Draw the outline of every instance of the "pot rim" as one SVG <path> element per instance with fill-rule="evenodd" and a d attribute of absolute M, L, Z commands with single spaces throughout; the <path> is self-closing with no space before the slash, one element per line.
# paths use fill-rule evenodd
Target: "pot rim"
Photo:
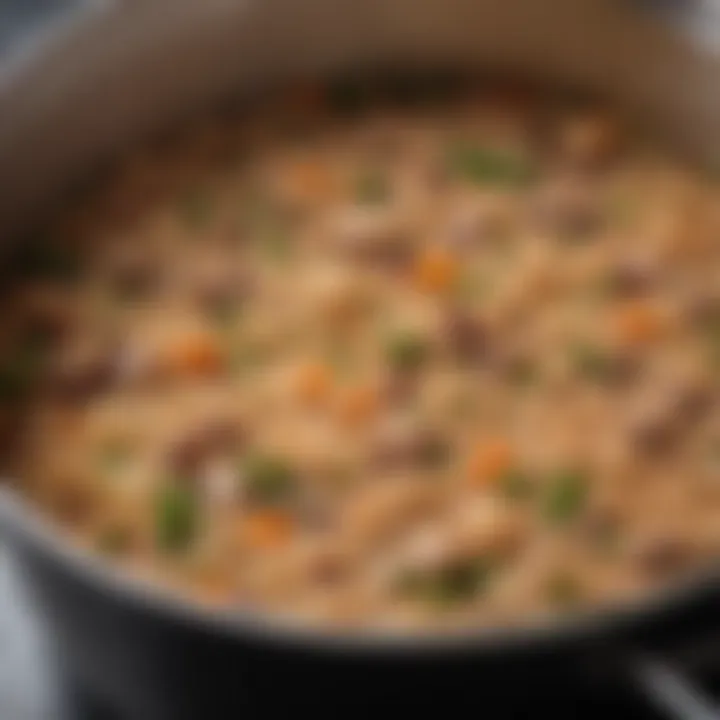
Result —
<path fill-rule="evenodd" d="M 260 611 L 232 611 L 212 609 L 152 581 L 131 576 L 90 550 L 74 543 L 16 491 L 17 483 L 0 478 L 0 532 L 6 532 L 11 545 L 29 550 L 48 559 L 71 578 L 101 593 L 105 592 L 138 611 L 145 610 L 157 618 L 175 621 L 190 628 L 203 629 L 229 638 L 258 640 L 266 643 L 302 646 L 329 652 L 374 653 L 444 653 L 521 651 L 563 641 L 571 642 L 590 637 L 604 636 L 663 619 L 697 598 L 720 590 L 720 561 L 704 572 L 695 573 L 682 582 L 623 601 L 562 615 L 540 616 L 535 620 L 511 627 L 463 627 L 458 630 L 423 632 L 393 632 L 386 628 L 340 629 L 319 624 L 304 624 Z M 113 0 L 84 0 L 69 7 L 37 30 L 6 58 L 0 72 L 0 96 L 42 67 L 59 47 L 122 9 L 122 5 Z"/>
<path fill-rule="evenodd" d="M 251 610 L 223 610 L 204 605 L 149 579 L 131 576 L 89 549 L 73 543 L 5 481 L 0 481 L 0 532 L 6 532 L 12 549 L 13 545 L 45 557 L 68 575 L 68 580 L 82 583 L 100 593 L 106 593 L 137 611 L 146 611 L 155 616 L 180 623 L 188 628 L 203 629 L 229 638 L 258 640 L 264 643 L 308 646 L 319 651 L 361 653 L 444 653 L 524 651 L 562 642 L 571 642 L 593 637 L 609 637 L 667 617 L 700 597 L 720 591 L 720 563 L 650 594 L 641 594 L 625 601 L 607 604 L 562 615 L 539 615 L 538 619 L 515 626 L 480 627 L 426 632 L 408 631 L 394 632 L 386 628 L 370 627 L 347 629 L 288 620 L 274 614 Z"/>

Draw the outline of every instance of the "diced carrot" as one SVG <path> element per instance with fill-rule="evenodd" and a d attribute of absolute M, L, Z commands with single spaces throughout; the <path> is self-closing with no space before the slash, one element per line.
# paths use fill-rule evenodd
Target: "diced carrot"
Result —
<path fill-rule="evenodd" d="M 165 358 L 167 367 L 172 373 L 187 376 L 209 376 L 216 375 L 222 368 L 224 359 L 222 350 L 217 338 L 213 334 L 205 332 L 192 332 L 175 339 L 167 349 Z"/>
<path fill-rule="evenodd" d="M 330 369 L 325 365 L 321 363 L 309 363 L 299 367 L 295 375 L 293 384 L 295 393 L 299 400 L 306 404 L 319 404 L 327 399 L 332 387 L 332 375 Z"/>
<path fill-rule="evenodd" d="M 513 461 L 513 452 L 510 444 L 505 438 L 495 438 L 479 442 L 471 453 L 468 463 L 468 476 L 471 483 L 481 486 L 497 480 L 510 469 Z"/>
<path fill-rule="evenodd" d="M 367 386 L 359 386 L 350 389 L 340 395 L 337 406 L 338 414 L 342 422 L 350 426 L 357 426 L 367 421 L 375 415 L 379 406 L 379 398 L 375 388 Z"/>
<path fill-rule="evenodd" d="M 413 271 L 413 280 L 419 290 L 429 293 L 442 293 L 449 289 L 458 277 L 459 267 L 456 259 L 452 254 L 441 248 L 431 247 L 417 257 Z"/>
<path fill-rule="evenodd" d="M 634 301 L 624 304 L 616 310 L 612 320 L 617 339 L 628 345 L 635 345 L 647 343 L 657 339 L 664 329 L 666 322 L 666 317 L 657 306 L 643 301 Z"/>
<path fill-rule="evenodd" d="M 293 522 L 287 513 L 277 510 L 260 510 L 245 518 L 240 527 L 242 543 L 254 549 L 263 550 L 270 550 L 277 549 L 285 545 L 293 533 Z"/>
<path fill-rule="evenodd" d="M 330 198 L 335 194 L 339 187 L 338 181 L 328 165 L 311 159 L 298 161 L 286 168 L 282 179 L 282 183 L 286 197 L 291 201 L 303 203 L 315 203 Z"/>

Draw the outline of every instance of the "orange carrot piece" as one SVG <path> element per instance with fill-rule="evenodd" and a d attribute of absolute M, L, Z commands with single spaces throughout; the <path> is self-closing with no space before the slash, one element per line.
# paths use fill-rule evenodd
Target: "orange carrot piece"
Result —
<path fill-rule="evenodd" d="M 184 335 L 177 339 L 168 347 L 166 355 L 166 366 L 174 374 L 185 376 L 214 376 L 222 369 L 224 359 L 222 350 L 217 338 L 213 334 L 205 332 L 198 332 Z"/>
<path fill-rule="evenodd" d="M 413 280 L 417 288 L 423 292 L 430 293 L 442 293 L 448 290 L 458 278 L 459 266 L 455 257 L 444 249 L 433 247 L 426 250 L 417 257 L 413 271 Z"/>
<path fill-rule="evenodd" d="M 338 398 L 337 410 L 339 417 L 343 423 L 349 426 L 357 426 L 362 424 L 372 418 L 376 413 L 380 404 L 379 396 L 374 388 L 367 386 L 358 386 L 348 390 Z"/>
<path fill-rule="evenodd" d="M 472 483 L 481 486 L 497 480 L 512 467 L 513 453 L 510 443 L 505 438 L 495 438 L 478 443 L 472 451 L 468 463 L 468 477 Z"/>
<path fill-rule="evenodd" d="M 612 320 L 616 336 L 623 343 L 629 345 L 636 345 L 651 342 L 660 336 L 666 324 L 666 318 L 658 307 L 643 301 L 634 301 L 624 304 L 616 310 Z"/>
<path fill-rule="evenodd" d="M 325 365 L 321 363 L 309 363 L 299 367 L 293 381 L 295 393 L 298 399 L 305 404 L 319 404 L 327 399 L 331 391 L 333 378 L 330 369 Z"/>
<path fill-rule="evenodd" d="M 276 510 L 260 510 L 245 518 L 241 525 L 241 538 L 244 544 L 254 549 L 261 550 L 273 550 L 283 547 L 291 537 L 293 530 L 292 520 L 287 513 Z"/>

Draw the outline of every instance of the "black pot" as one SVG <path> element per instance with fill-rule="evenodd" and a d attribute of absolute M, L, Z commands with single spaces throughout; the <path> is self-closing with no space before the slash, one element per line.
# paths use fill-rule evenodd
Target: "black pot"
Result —
<path fill-rule="evenodd" d="M 605 0 L 547 0 L 536 2 L 517 18 L 510 3 L 461 0 L 317 0 L 251 3 L 211 0 L 203 2 L 149 0 L 113 7 L 76 8 L 34 36 L 0 68 L 0 198 L 1 236 L 7 243 L 20 236 L 75 180 L 140 138 L 168 126 L 209 103 L 290 75 L 376 67 L 432 65 L 517 67 L 615 93 L 691 150 L 720 154 L 715 132 L 720 111 L 715 92 L 720 63 L 644 18 Z M 588 696 L 599 708 L 607 687 L 630 689 L 634 683 L 686 718 L 718 717 L 655 657 L 679 657 L 685 664 L 687 647 L 720 631 L 720 584 L 711 576 L 639 605 L 521 630 L 424 639 L 342 635 L 289 628 L 257 617 L 215 615 L 121 577 L 97 559 L 80 554 L 9 492 L 0 497 L 0 526 L 53 632 L 62 669 L 69 680 L 110 704 L 122 719 L 173 720 L 234 717 L 243 710 L 263 715 L 275 710 L 424 709 L 437 703 L 465 705 L 491 715 L 522 716 L 548 698 L 566 697 L 570 718 L 588 714 Z M 582 38 L 581 42 L 559 44 L 558 38 Z"/>
<path fill-rule="evenodd" d="M 0 514 L 22 573 L 37 599 L 55 639 L 64 679 L 116 710 L 120 719 L 183 720 L 187 718 L 225 718 L 241 711 L 263 713 L 282 710 L 344 711 L 353 707 L 376 708 L 472 707 L 496 717 L 519 717 L 533 707 L 552 701 L 554 715 L 573 717 L 582 709 L 585 717 L 597 717 L 587 703 L 601 704 L 609 692 L 615 713 L 620 701 L 638 689 L 650 692 L 660 704 L 666 704 L 660 680 L 666 666 L 655 659 L 669 657 L 688 666 L 699 649 L 709 651 L 702 638 L 713 638 L 711 649 L 720 653 L 720 583 L 709 577 L 637 606 L 590 614 L 524 630 L 468 633 L 442 637 L 392 637 L 380 634 L 357 635 L 282 626 L 261 617 L 217 614 L 194 607 L 155 588 L 131 582 L 83 551 L 65 546 L 41 521 L 6 494 Z M 678 717 L 702 718 L 691 713 L 703 704 L 692 696 L 672 706 Z M 671 682 L 682 682 L 674 672 Z"/>

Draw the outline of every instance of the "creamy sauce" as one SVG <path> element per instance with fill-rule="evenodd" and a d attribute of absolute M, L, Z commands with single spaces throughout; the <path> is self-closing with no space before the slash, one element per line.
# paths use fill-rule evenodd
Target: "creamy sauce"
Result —
<path fill-rule="evenodd" d="M 321 93 L 304 91 L 246 119 L 218 120 L 170 144 L 132 158 L 104 189 L 59 220 L 40 256 L 22 255 L 27 277 L 14 286 L 1 385 L 8 415 L 25 408 L 22 450 L 12 459 L 33 498 L 78 538 L 135 572 L 226 608 L 254 608 L 312 622 L 411 629 L 526 622 L 533 616 L 628 598 L 712 562 L 720 546 L 720 227 L 716 187 L 708 178 L 640 145 L 606 111 L 548 108 L 538 101 L 479 94 L 411 109 L 378 103 L 355 115 L 333 112 Z"/>

